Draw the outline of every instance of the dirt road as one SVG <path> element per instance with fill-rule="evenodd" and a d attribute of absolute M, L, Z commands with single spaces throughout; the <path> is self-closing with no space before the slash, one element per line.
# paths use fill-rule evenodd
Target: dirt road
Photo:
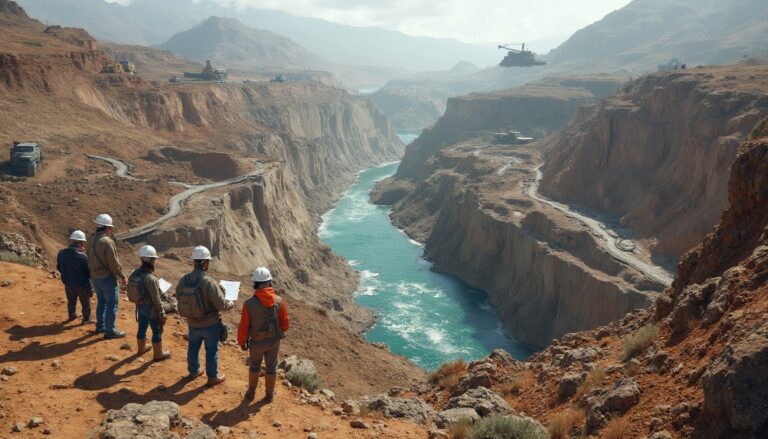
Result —
<path fill-rule="evenodd" d="M 614 258 L 634 268 L 655 281 L 667 286 L 671 284 L 673 277 L 666 269 L 643 261 L 632 252 L 627 250 L 632 249 L 624 239 L 609 232 L 606 225 L 594 218 L 573 210 L 567 205 L 549 199 L 540 195 L 538 190 L 542 174 L 541 165 L 534 169 L 534 179 L 526 182 L 524 189 L 524 194 L 534 200 L 552 207 L 562 212 L 569 217 L 577 221 L 592 232 L 598 238 L 604 249 Z"/>
<path fill-rule="evenodd" d="M 259 175 L 264 172 L 263 164 L 258 164 L 257 169 L 248 174 L 217 182 L 208 184 L 196 185 L 179 182 L 171 182 L 171 183 L 180 185 L 186 188 L 186 190 L 172 197 L 169 201 L 168 211 L 160 217 L 150 222 L 116 235 L 116 238 L 120 240 L 126 240 L 138 237 L 151 232 L 163 224 L 176 217 L 181 213 L 188 200 L 197 194 L 208 190 L 242 183 L 252 177 Z M 115 172 L 117 176 L 134 180 L 139 180 L 129 174 L 129 165 L 117 159 L 93 155 L 86 155 L 90 158 L 107 161 L 115 167 Z"/>

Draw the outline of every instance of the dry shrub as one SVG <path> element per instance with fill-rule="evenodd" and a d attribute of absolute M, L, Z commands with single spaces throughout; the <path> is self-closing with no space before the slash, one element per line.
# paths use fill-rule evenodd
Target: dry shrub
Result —
<path fill-rule="evenodd" d="M 35 266 L 34 262 L 31 258 L 13 253 L 12 252 L 2 251 L 0 254 L 0 261 L 5 262 L 23 265 L 30 266 Z"/>
<path fill-rule="evenodd" d="M 625 439 L 630 437 L 630 424 L 628 419 L 624 418 L 615 418 L 608 422 L 606 426 L 602 431 L 600 437 L 603 439 Z"/>
<path fill-rule="evenodd" d="M 578 387 L 575 395 L 577 402 L 583 396 L 587 394 L 596 388 L 602 386 L 604 380 L 606 376 L 606 372 L 604 368 L 600 367 L 597 367 L 591 371 L 582 383 Z"/>
<path fill-rule="evenodd" d="M 522 388 L 522 384 L 520 379 L 516 376 L 510 378 L 503 383 L 501 387 L 502 395 L 506 397 L 511 396 L 515 396 L 521 393 Z"/>
<path fill-rule="evenodd" d="M 468 418 L 460 418 L 458 421 L 450 426 L 449 431 L 450 437 L 453 439 L 468 439 L 472 428 L 472 421 Z"/>
<path fill-rule="evenodd" d="M 429 379 L 430 383 L 436 384 L 442 388 L 451 388 L 457 385 L 461 379 L 461 378 L 467 371 L 467 366 L 463 359 L 459 358 L 459 359 L 442 364 L 438 369 L 430 374 Z"/>
<path fill-rule="evenodd" d="M 639 329 L 635 334 L 624 337 L 623 342 L 624 346 L 623 361 L 627 361 L 641 353 L 654 344 L 656 340 L 660 337 L 660 328 L 655 324 L 650 324 Z"/>
<path fill-rule="evenodd" d="M 583 423 L 585 418 L 585 413 L 583 410 L 573 409 L 566 409 L 565 411 L 559 412 L 552 416 L 549 423 L 548 430 L 550 435 L 550 439 L 569 439 L 575 427 Z"/>

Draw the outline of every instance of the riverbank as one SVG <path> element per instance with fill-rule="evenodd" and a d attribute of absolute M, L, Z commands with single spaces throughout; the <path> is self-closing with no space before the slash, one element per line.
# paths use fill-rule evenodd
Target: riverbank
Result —
<path fill-rule="evenodd" d="M 360 273 L 360 284 L 354 298 L 358 304 L 374 311 L 378 317 L 376 323 L 366 334 L 367 341 L 386 344 L 392 352 L 404 356 L 423 368 L 434 369 L 444 362 L 460 357 L 469 360 L 480 358 L 498 348 L 505 349 L 518 359 L 525 359 L 532 353 L 531 349 L 508 337 L 488 297 L 483 291 L 472 288 L 452 276 L 432 271 L 432 264 L 424 259 L 424 247 L 391 224 L 388 207 L 376 206 L 369 199 L 369 192 L 376 182 L 393 174 L 399 163 L 393 163 L 361 171 L 357 180 L 344 194 L 334 209 L 324 215 L 324 220 L 318 231 L 320 237 L 337 254 L 346 258 L 352 267 Z"/>

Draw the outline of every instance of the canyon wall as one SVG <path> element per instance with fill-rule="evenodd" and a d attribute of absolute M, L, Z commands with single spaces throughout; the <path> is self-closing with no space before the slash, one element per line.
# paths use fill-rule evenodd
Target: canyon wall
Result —
<path fill-rule="evenodd" d="M 247 278 L 257 262 L 268 267 L 279 281 L 279 289 L 294 297 L 321 307 L 333 318 L 337 318 L 356 332 L 361 332 L 373 322 L 373 313 L 357 306 L 349 292 L 355 289 L 357 276 L 343 259 L 335 255 L 316 237 L 313 218 L 306 205 L 301 191 L 297 186 L 289 168 L 277 162 L 264 168 L 263 172 L 238 185 L 208 192 L 191 200 L 182 214 L 141 239 L 154 246 L 160 251 L 167 252 L 203 245 L 210 248 L 216 267 L 224 267 L 227 273 Z"/>
<path fill-rule="evenodd" d="M 633 230 L 636 238 L 648 241 L 652 251 L 675 259 L 697 243 L 712 229 L 727 206 L 727 185 L 729 170 L 740 145 L 758 121 L 768 114 L 768 66 L 726 66 L 652 75 L 638 79 L 623 91 L 603 101 L 596 107 L 585 110 L 565 129 L 542 146 L 548 150 L 541 191 L 560 201 L 610 212 L 618 217 L 621 224 Z"/>
<path fill-rule="evenodd" d="M 524 193 L 537 165 L 537 145 L 525 150 L 514 147 L 498 147 L 486 157 L 482 151 L 493 147 L 483 132 L 502 129 L 513 123 L 522 131 L 545 135 L 565 125 L 582 104 L 593 100 L 594 96 L 583 88 L 529 88 L 455 99 L 441 120 L 407 148 L 406 154 L 395 176 L 381 182 L 372 193 L 373 202 L 393 205 L 391 219 L 411 236 L 425 244 L 425 254 L 436 270 L 449 273 L 488 293 L 506 328 L 517 340 L 539 347 L 566 333 L 605 324 L 633 309 L 647 306 L 663 287 L 632 268 L 617 261 L 601 248 L 597 238 L 554 209 L 536 203 Z M 466 155 L 453 145 L 484 144 L 484 148 Z M 493 154 L 507 155 L 515 160 L 501 160 Z"/>
<path fill-rule="evenodd" d="M 428 160 L 430 156 L 445 146 L 484 134 L 506 131 L 509 126 L 514 126 L 524 134 L 538 139 L 561 128 L 573 117 L 578 108 L 586 104 L 596 102 L 607 89 L 614 90 L 620 87 L 620 79 L 609 77 L 602 80 L 581 80 L 577 78 L 561 79 L 548 79 L 504 91 L 484 93 L 476 93 L 448 99 L 446 112 L 434 126 L 424 130 L 421 135 L 407 150 L 397 174 L 397 178 L 408 178 L 420 175 L 421 164 Z"/>
<path fill-rule="evenodd" d="M 659 290 L 659 286 L 644 285 L 631 277 L 620 264 L 598 251 L 589 234 L 574 229 L 566 224 L 559 225 L 548 216 L 554 213 L 528 209 L 520 222 L 498 215 L 499 206 L 488 202 L 471 186 L 454 176 L 443 175 L 435 180 L 438 186 L 430 189 L 435 195 L 432 201 L 442 200 L 441 206 L 434 216 L 425 244 L 427 258 L 433 262 L 436 270 L 453 274 L 470 284 L 486 291 L 510 333 L 518 340 L 539 347 L 564 334 L 605 324 L 633 309 L 646 307 L 652 299 L 652 289 Z M 577 248 L 589 254 L 576 258 L 569 252 Z M 405 207 L 399 207 L 393 217 L 399 224 L 400 212 Z"/>

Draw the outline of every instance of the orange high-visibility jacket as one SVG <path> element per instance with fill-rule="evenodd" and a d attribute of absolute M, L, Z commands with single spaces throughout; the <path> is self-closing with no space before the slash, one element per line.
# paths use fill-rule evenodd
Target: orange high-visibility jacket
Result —
<path fill-rule="evenodd" d="M 249 337 L 250 323 L 250 314 L 247 306 L 243 306 L 242 311 L 241 318 L 238 330 L 238 342 L 240 346 L 244 346 Z M 268 287 L 254 291 L 254 296 L 260 301 L 261 305 L 267 308 L 273 307 L 276 301 L 276 294 L 273 288 Z M 286 304 L 284 298 L 281 301 L 278 313 L 279 326 L 284 333 L 288 330 L 290 324 Z"/>

